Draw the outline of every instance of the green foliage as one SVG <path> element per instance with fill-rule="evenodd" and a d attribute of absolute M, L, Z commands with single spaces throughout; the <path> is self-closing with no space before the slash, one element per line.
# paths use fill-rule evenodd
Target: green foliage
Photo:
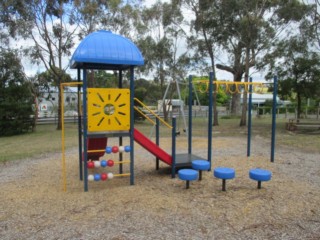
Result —
<path fill-rule="evenodd" d="M 302 104 L 307 98 L 316 99 L 320 96 L 320 57 L 319 53 L 315 52 L 310 48 L 308 36 L 304 35 L 297 36 L 287 39 L 279 43 L 277 53 L 281 57 L 281 61 L 275 61 L 271 66 L 271 70 L 266 77 L 271 79 L 273 72 L 277 72 L 279 80 L 279 95 L 284 99 L 288 99 L 292 101 L 296 101 L 298 110 L 298 118 L 302 110 Z"/>
<path fill-rule="evenodd" d="M 95 70 L 97 71 L 92 70 L 88 72 L 88 85 L 89 87 L 98 88 L 117 88 L 118 86 L 118 77 L 114 72 L 113 74 L 109 72 L 102 70 Z"/>
<path fill-rule="evenodd" d="M 199 80 L 205 80 L 209 81 L 209 79 L 207 76 L 203 77 L 201 77 L 195 76 L 194 78 L 193 76 L 194 85 L 198 95 L 199 99 L 201 105 L 209 105 L 209 102 L 208 85 L 204 84 L 196 84 L 196 81 Z M 227 104 L 230 100 L 230 95 L 226 93 L 224 89 L 221 87 L 218 88 L 213 90 L 216 91 L 216 102 L 217 106 L 221 106 Z M 194 101 L 196 97 L 194 95 Z"/>
<path fill-rule="evenodd" d="M 29 86 L 29 84 L 26 80 L 20 61 L 20 59 L 16 56 L 16 52 L 1 49 L 0 56 L 0 136 L 7 136 L 11 135 L 20 134 L 28 130 L 32 126 L 33 122 L 29 117 L 34 113 L 32 109 L 33 99 Z"/>

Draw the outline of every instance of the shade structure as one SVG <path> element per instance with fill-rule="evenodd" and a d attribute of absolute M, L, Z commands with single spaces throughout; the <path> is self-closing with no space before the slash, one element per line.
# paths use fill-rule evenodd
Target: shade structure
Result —
<path fill-rule="evenodd" d="M 115 34 L 110 31 L 101 30 L 90 34 L 85 38 L 81 42 L 75 51 L 72 57 L 70 62 L 71 68 L 92 69 L 119 70 L 124 70 L 130 68 L 130 66 L 139 66 L 144 65 L 144 60 L 142 55 L 140 51 L 136 45 L 128 39 L 122 36 Z"/>

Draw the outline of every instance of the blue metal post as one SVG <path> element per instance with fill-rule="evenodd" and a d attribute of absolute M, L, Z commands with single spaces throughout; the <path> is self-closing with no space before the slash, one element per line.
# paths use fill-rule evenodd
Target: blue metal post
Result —
<path fill-rule="evenodd" d="M 81 122 L 80 106 L 81 96 L 81 87 L 82 86 L 78 85 L 77 90 L 77 100 L 78 104 L 77 108 L 78 112 L 78 141 L 79 159 L 79 173 L 80 179 L 82 182 L 83 178 L 83 173 L 82 160 L 83 162 L 82 153 L 82 143 Z M 81 80 L 81 71 L 78 67 L 77 72 L 77 81 L 80 82 Z"/>
<path fill-rule="evenodd" d="M 247 157 L 250 157 L 251 151 L 251 137 L 252 119 L 252 112 L 251 114 L 252 108 L 252 79 L 250 76 L 249 83 L 250 81 L 249 87 L 249 91 L 248 114 L 248 128 L 247 145 Z"/>
<path fill-rule="evenodd" d="M 208 170 L 211 170 L 211 166 L 212 150 L 212 134 L 213 116 L 213 87 L 214 73 L 212 72 L 210 72 L 209 77 L 209 104 L 208 129 L 208 150 L 207 152 L 208 156 L 208 160 L 210 163 L 210 169 Z"/>
<path fill-rule="evenodd" d="M 159 129 L 160 122 L 158 118 L 156 118 L 156 144 L 158 147 L 160 143 L 159 132 L 160 132 Z M 156 170 L 159 170 L 159 159 L 157 156 L 156 161 Z"/>
<path fill-rule="evenodd" d="M 188 103 L 189 107 L 188 116 L 189 121 L 188 122 L 188 154 L 191 154 L 192 152 L 192 102 L 193 98 L 192 91 L 192 75 L 189 75 L 189 99 Z"/>
<path fill-rule="evenodd" d="M 83 139 L 84 143 L 83 145 L 83 149 L 84 155 L 83 153 L 84 159 L 83 158 L 84 173 L 84 191 L 87 192 L 88 190 L 88 178 L 87 159 L 87 70 L 85 69 L 83 69 Z"/>
<path fill-rule="evenodd" d="M 278 81 L 277 76 L 274 76 L 273 91 L 273 99 L 272 116 L 272 127 L 271 144 L 271 162 L 274 162 L 275 146 L 275 141 L 276 127 L 276 123 L 277 99 L 277 89 Z"/>
<path fill-rule="evenodd" d="M 174 115 L 172 118 L 172 162 L 171 171 L 172 169 L 171 175 L 172 173 L 172 178 L 175 178 L 176 164 L 175 158 L 176 154 L 176 118 Z"/>
<path fill-rule="evenodd" d="M 134 185 L 134 68 L 132 65 L 130 68 L 130 145 L 131 149 L 130 154 L 130 185 Z"/>

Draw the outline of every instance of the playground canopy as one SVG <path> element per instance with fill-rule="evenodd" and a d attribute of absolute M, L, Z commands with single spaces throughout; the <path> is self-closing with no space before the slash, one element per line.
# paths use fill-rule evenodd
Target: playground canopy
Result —
<path fill-rule="evenodd" d="M 123 70 L 128 69 L 132 66 L 139 66 L 144 65 L 144 60 L 142 55 L 140 51 L 135 44 L 128 39 L 116 34 L 114 34 L 110 31 L 101 30 L 90 34 L 85 38 L 81 42 L 75 51 L 72 57 L 70 62 L 73 69 L 79 68 L 84 69 L 93 69 L 116 70 Z"/>

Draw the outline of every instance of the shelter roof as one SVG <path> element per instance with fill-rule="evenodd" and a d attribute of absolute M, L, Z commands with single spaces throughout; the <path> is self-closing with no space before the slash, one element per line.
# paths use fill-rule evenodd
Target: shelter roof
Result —
<path fill-rule="evenodd" d="M 83 39 L 75 51 L 71 59 L 70 63 L 72 68 L 102 69 L 109 70 L 121 70 L 130 68 L 130 66 L 139 66 L 144 65 L 144 60 L 142 55 L 140 51 L 136 45 L 128 39 L 120 35 L 115 34 L 110 31 L 100 30 L 92 33 Z"/>

